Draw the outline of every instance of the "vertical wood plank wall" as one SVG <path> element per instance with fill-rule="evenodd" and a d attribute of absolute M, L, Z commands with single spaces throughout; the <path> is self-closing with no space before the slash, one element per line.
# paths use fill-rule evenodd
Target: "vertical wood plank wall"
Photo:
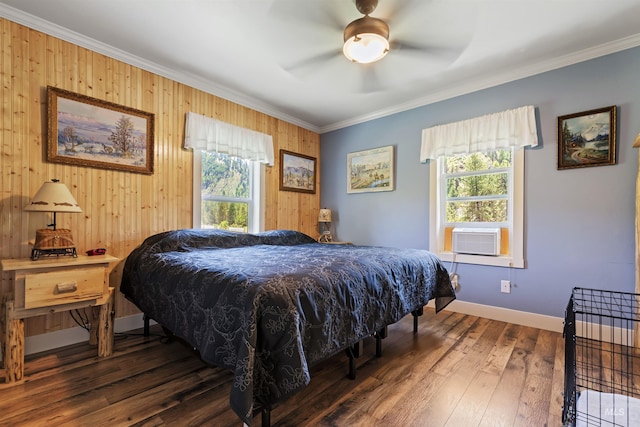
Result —
<path fill-rule="evenodd" d="M 0 174 L 0 258 L 29 257 L 36 229 L 45 228 L 51 219 L 49 214 L 24 212 L 23 208 L 45 181 L 56 178 L 67 185 L 83 210 L 83 214 L 58 214 L 58 227 L 71 229 L 79 254 L 91 248 L 105 247 L 109 253 L 123 259 L 146 237 L 160 231 L 192 227 L 192 153 L 181 148 L 184 137 L 185 114 L 190 111 L 271 135 L 274 142 L 275 166 L 266 168 L 266 229 L 295 229 L 316 237 L 320 192 L 318 187 L 315 195 L 279 191 L 279 148 L 319 158 L 319 134 L 88 50 L 4 19 L 0 18 L 0 77 L 1 81 Z M 48 85 L 149 112 L 155 113 L 155 171 L 153 176 L 46 162 L 46 89 Z M 27 319 L 26 334 L 32 335 L 75 326 L 67 312 Z M 122 317 L 137 313 L 136 308 L 116 292 L 116 317 Z M 111 274 L 111 286 L 119 286 L 122 263 Z M 3 275 L 0 293 L 7 293 L 13 285 Z"/>

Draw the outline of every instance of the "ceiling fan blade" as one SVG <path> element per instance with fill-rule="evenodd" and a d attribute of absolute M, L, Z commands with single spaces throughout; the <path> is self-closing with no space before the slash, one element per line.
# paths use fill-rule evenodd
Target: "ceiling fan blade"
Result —
<path fill-rule="evenodd" d="M 433 0 L 424 1 L 426 0 L 398 0 L 391 2 L 383 2 L 383 7 L 387 8 L 384 19 L 390 26 L 394 26 L 396 22 L 402 21 L 407 16 L 415 12 L 416 8 L 415 7 L 419 2 L 422 7 L 427 3 L 429 3 Z M 382 11 L 385 11 L 381 8 Z"/>
<path fill-rule="evenodd" d="M 371 93 L 378 92 L 384 90 L 384 87 L 381 82 L 378 73 L 376 65 L 380 65 L 374 63 L 370 64 L 353 64 L 362 67 L 362 72 L 361 79 L 362 77 L 361 93 Z"/>
<path fill-rule="evenodd" d="M 427 56 L 449 62 L 455 61 L 461 54 L 464 48 L 457 46 L 437 46 L 429 44 L 418 43 L 404 40 L 395 40 L 390 43 L 390 50 L 389 55 L 396 54 L 410 54 L 420 56 Z"/>
<path fill-rule="evenodd" d="M 295 62 L 283 67 L 287 71 L 295 73 L 298 72 L 308 71 L 320 66 L 333 59 L 342 55 L 342 50 L 338 49 L 333 49 L 328 51 L 305 58 Z"/>
<path fill-rule="evenodd" d="M 289 0 L 275 0 L 272 5 L 269 13 L 287 23 L 295 22 L 306 27 L 313 26 L 327 27 L 336 30 L 343 31 L 346 24 L 344 17 L 341 17 L 329 2 L 321 1 L 313 1 L 305 2 L 304 6 L 296 4 Z"/>

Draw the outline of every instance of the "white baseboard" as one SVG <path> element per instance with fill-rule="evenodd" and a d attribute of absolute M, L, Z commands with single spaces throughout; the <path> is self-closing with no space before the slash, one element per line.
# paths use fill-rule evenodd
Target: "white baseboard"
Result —
<path fill-rule="evenodd" d="M 37 353 L 65 346 L 87 341 L 89 338 L 89 334 L 84 328 L 78 327 L 75 327 L 38 335 L 25 337 L 25 355 Z M 143 327 L 143 314 L 134 315 L 115 319 L 114 324 L 114 330 L 116 333 L 129 331 Z"/>
<path fill-rule="evenodd" d="M 564 318 L 514 310 L 510 309 L 473 303 L 457 300 L 455 300 L 446 307 L 445 310 L 501 321 L 557 332 L 562 332 L 563 328 Z M 429 304 L 430 307 L 435 307 L 433 300 Z"/>

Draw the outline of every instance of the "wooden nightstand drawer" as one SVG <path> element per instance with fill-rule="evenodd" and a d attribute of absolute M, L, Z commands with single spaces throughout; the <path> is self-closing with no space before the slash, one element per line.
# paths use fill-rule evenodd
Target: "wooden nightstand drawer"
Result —
<path fill-rule="evenodd" d="M 45 272 L 25 275 L 25 309 L 56 305 L 96 299 L 103 297 L 107 291 L 106 272 L 105 268 L 100 267 L 96 268 L 88 268 Z"/>

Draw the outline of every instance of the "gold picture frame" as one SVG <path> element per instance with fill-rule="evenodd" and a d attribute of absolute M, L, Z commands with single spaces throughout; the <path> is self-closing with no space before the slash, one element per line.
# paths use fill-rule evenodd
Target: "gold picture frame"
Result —
<path fill-rule="evenodd" d="M 282 191 L 289 191 L 307 193 L 312 194 L 316 194 L 316 158 L 285 150 L 280 149 L 280 184 L 279 189 Z"/>
<path fill-rule="evenodd" d="M 154 114 L 49 86 L 47 92 L 48 133 L 47 138 L 47 160 L 52 162 L 148 174 L 153 174 L 154 148 Z"/>
<path fill-rule="evenodd" d="M 557 169 L 568 169 L 595 166 L 610 165 L 616 164 L 617 117 L 617 106 L 600 108 L 558 117 L 557 130 L 558 134 L 557 155 Z"/>
<path fill-rule="evenodd" d="M 394 156 L 394 146 L 386 146 L 378 148 L 350 153 L 347 156 L 347 193 L 379 192 L 388 191 L 393 191 L 395 187 Z"/>

